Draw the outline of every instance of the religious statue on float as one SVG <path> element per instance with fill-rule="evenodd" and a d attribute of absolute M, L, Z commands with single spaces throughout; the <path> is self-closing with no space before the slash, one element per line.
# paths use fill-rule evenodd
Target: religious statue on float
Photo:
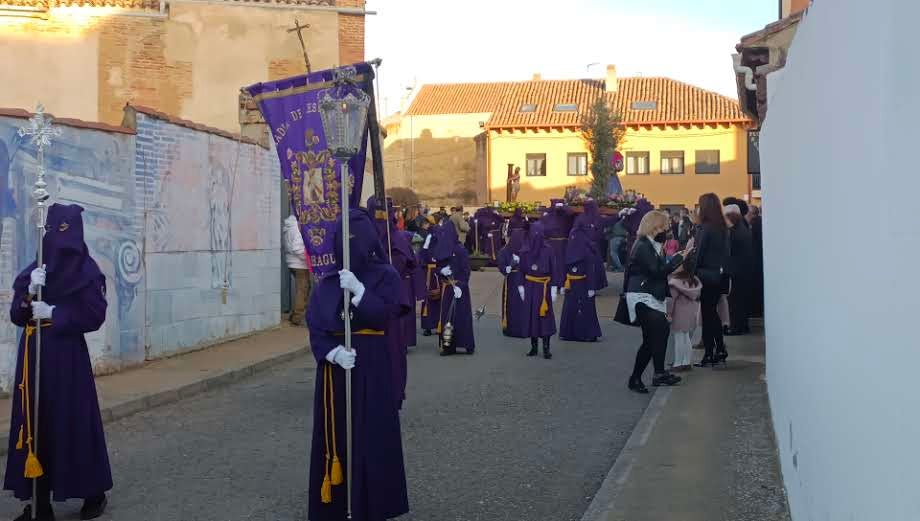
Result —
<path fill-rule="evenodd" d="M 520 189 L 520 182 L 521 178 L 520 171 L 520 167 L 515 167 L 513 163 L 508 163 L 508 172 L 506 186 L 506 202 L 516 202 Z"/>

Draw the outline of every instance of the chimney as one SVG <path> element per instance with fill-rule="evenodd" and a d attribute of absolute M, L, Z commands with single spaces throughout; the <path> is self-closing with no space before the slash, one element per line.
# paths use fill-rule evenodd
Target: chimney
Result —
<path fill-rule="evenodd" d="M 542 80 L 542 75 L 539 73 L 534 73 L 532 77 L 532 81 L 538 81 Z"/>
<path fill-rule="evenodd" d="M 608 65 L 607 69 L 605 87 L 605 91 L 608 93 L 616 93 L 618 90 L 618 82 L 615 65 Z"/>

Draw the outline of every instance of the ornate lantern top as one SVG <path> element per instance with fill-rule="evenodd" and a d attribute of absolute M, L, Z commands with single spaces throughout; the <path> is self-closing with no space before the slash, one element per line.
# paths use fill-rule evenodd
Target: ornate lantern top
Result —
<path fill-rule="evenodd" d="M 350 158 L 357 154 L 361 147 L 367 120 L 367 114 L 370 103 L 370 97 L 362 90 L 355 85 L 354 78 L 356 74 L 354 67 L 336 69 L 334 86 L 322 94 L 319 99 L 319 109 L 328 149 L 338 158 Z"/>

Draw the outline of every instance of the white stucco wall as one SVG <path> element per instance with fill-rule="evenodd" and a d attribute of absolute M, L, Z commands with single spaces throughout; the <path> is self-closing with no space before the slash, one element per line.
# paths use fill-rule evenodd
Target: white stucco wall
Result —
<path fill-rule="evenodd" d="M 917 265 L 920 249 L 917 205 L 920 177 L 912 158 L 917 145 L 920 114 L 920 70 L 916 62 L 915 25 L 920 16 L 920 5 L 912 0 L 880 0 L 869 5 L 859 0 L 816 1 L 796 36 L 784 74 L 775 85 L 761 139 L 764 202 L 767 335 L 767 371 L 771 408 L 792 515 L 795 521 L 903 521 L 920 519 L 920 413 L 920 391 L 916 385 L 920 356 L 920 337 L 915 320 L 920 288 Z"/>

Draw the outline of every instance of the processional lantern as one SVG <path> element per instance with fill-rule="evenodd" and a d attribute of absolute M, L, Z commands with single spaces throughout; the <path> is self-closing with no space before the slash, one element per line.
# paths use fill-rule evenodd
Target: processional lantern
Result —
<path fill-rule="evenodd" d="M 348 160 L 355 156 L 361 148 L 367 122 L 368 107 L 371 101 L 370 96 L 355 85 L 356 70 L 352 67 L 336 69 L 332 88 L 323 93 L 319 100 L 319 110 L 327 146 L 331 154 L 340 162 L 340 196 L 342 231 L 342 254 L 341 265 L 344 270 L 350 270 L 350 257 L 349 202 L 350 194 Z M 346 369 L 346 419 L 348 472 L 347 473 L 347 519 L 352 519 L 352 472 L 353 468 L 352 453 L 352 370 Z M 352 351 L 352 337 L 350 304 L 351 296 L 349 290 L 345 288 L 344 292 L 342 317 L 344 324 L 344 346 L 347 351 Z"/>

